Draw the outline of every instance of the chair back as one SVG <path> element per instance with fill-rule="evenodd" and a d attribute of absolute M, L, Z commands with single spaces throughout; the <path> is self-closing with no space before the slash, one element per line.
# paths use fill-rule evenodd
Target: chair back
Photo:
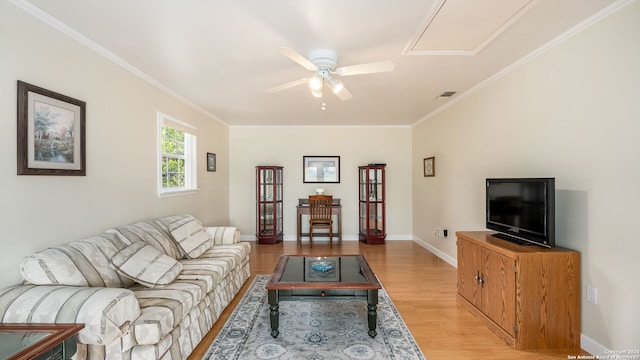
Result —
<path fill-rule="evenodd" d="M 315 223 L 330 223 L 332 218 L 332 195 L 310 195 L 309 198 L 310 213 L 309 211 L 310 218 L 310 222 Z"/>

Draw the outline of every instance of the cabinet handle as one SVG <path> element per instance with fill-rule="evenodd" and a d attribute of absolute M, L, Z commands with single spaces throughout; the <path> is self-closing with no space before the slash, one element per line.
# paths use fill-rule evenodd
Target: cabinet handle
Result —
<path fill-rule="evenodd" d="M 482 289 L 484 287 L 484 283 L 485 281 L 483 277 L 484 276 L 480 274 L 478 270 L 475 276 L 474 274 L 474 279 L 475 279 L 477 284 L 481 285 Z"/>

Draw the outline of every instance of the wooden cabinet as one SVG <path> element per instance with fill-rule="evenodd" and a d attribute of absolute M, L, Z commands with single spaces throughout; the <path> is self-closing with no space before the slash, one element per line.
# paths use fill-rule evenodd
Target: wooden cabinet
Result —
<path fill-rule="evenodd" d="M 533 245 L 529 246 L 518 245 L 492 236 L 492 232 L 457 232 L 458 270 L 458 299 L 473 313 L 484 321 L 498 336 L 515 349 L 541 349 L 580 348 L 580 256 L 578 252 L 559 247 L 549 249 Z"/>
<path fill-rule="evenodd" d="M 359 167 L 359 240 L 369 244 L 384 244 L 386 235 L 385 224 L 385 164 L 371 164 Z"/>
<path fill-rule="evenodd" d="M 283 167 L 279 166 L 256 166 L 256 239 L 259 244 L 275 244 L 283 240 Z"/>

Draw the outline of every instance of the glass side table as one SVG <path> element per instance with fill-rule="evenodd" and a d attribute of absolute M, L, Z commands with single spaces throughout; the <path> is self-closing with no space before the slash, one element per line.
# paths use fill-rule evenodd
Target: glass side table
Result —
<path fill-rule="evenodd" d="M 0 359 L 18 360 L 27 359 L 69 359 L 75 354 L 77 347 L 77 333 L 85 326 L 82 324 L 0 324 Z"/>

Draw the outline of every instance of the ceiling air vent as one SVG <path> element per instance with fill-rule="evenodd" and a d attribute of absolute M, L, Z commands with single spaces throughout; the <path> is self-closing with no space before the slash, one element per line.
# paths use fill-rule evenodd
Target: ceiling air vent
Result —
<path fill-rule="evenodd" d="M 446 91 L 444 92 L 437 97 L 439 98 L 449 98 L 456 94 L 456 91 Z"/>

